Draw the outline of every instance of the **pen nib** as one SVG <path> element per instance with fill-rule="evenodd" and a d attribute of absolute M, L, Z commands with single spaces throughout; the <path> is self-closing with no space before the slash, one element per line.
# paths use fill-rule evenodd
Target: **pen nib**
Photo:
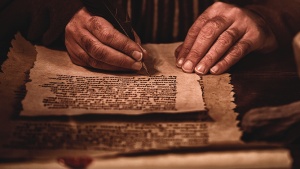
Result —
<path fill-rule="evenodd" d="M 142 62 L 142 66 L 143 68 L 146 72 L 149 77 L 150 75 L 150 74 L 144 62 Z"/>

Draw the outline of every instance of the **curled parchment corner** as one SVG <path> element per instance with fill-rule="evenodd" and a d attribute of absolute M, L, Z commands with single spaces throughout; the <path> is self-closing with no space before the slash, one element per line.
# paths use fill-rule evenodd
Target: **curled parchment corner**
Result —
<path fill-rule="evenodd" d="M 295 58 L 296 63 L 298 71 L 298 75 L 300 79 L 300 32 L 294 37 L 293 42 L 293 46 Z"/>
<path fill-rule="evenodd" d="M 299 132 L 300 122 L 300 100 L 292 103 L 279 106 L 275 106 L 255 108 L 248 111 L 244 116 L 241 122 L 241 127 L 245 134 L 250 135 L 252 139 L 262 140 L 283 141 L 287 143 L 291 143 L 295 141 L 300 138 Z"/>
<path fill-rule="evenodd" d="M 28 41 L 19 33 L 17 33 L 14 38 L 11 42 L 11 47 L 7 55 L 8 57 L 6 61 L 5 60 L 1 67 L 3 73 L 0 73 L 0 95 L 1 93 L 0 101 L 0 105 L 1 111 L 8 115 L 12 114 L 12 113 L 20 111 L 21 105 L 18 105 L 23 98 L 26 92 L 25 85 L 29 78 L 29 71 L 33 66 L 36 59 L 37 53 L 34 46 Z"/>

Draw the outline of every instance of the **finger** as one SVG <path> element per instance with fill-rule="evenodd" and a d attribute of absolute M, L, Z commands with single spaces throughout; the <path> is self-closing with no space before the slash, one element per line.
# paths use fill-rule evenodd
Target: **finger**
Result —
<path fill-rule="evenodd" d="M 243 39 L 242 39 L 236 43 L 225 55 L 217 64 L 210 69 L 210 72 L 213 74 L 219 74 L 223 73 L 227 70 L 233 65 L 238 62 L 238 61 L 252 50 L 253 43 L 251 41 Z"/>
<path fill-rule="evenodd" d="M 99 41 L 107 46 L 109 46 L 133 58 L 137 61 L 141 61 L 143 56 L 140 48 L 137 44 L 137 43 L 118 31 L 107 21 L 103 18 L 95 16 L 94 16 L 88 21 L 91 22 L 87 25 L 91 25 L 87 28 Z"/>
<path fill-rule="evenodd" d="M 141 44 L 141 39 L 140 38 L 134 30 L 133 33 L 134 31 L 135 41 L 138 45 L 142 51 L 143 55 L 142 60 L 144 60 L 148 58 L 149 56 L 148 52 L 146 52 L 148 51 L 144 49 Z"/>
<path fill-rule="evenodd" d="M 72 41 L 70 41 L 66 40 L 65 43 L 67 50 L 67 51 L 72 62 L 77 65 L 87 67 L 89 66 L 87 62 L 88 61 L 88 57 L 89 57 L 83 49 L 76 43 L 72 43 Z"/>
<path fill-rule="evenodd" d="M 194 23 L 189 30 L 182 46 L 180 51 L 179 51 L 177 59 L 176 64 L 177 67 L 181 68 L 184 62 L 185 57 L 187 56 L 195 41 L 198 35 L 198 34 L 202 27 L 208 19 L 209 18 L 208 13 L 209 12 L 205 12 L 201 15 L 200 15 Z"/>
<path fill-rule="evenodd" d="M 91 34 L 87 31 L 85 34 L 81 36 L 79 44 L 83 50 L 96 60 L 110 65 L 127 69 L 139 70 L 143 67 L 142 66 L 141 62 L 138 62 L 123 53 L 122 53 L 115 49 L 110 47 L 103 44 L 96 38 Z M 140 52 L 138 54 L 142 59 L 142 53 Z"/>
<path fill-rule="evenodd" d="M 119 68 L 121 67 L 114 66 L 101 62 L 100 62 L 93 58 L 88 55 L 79 45 L 76 44 L 74 45 L 76 50 L 69 50 L 68 52 L 72 62 L 77 65 L 85 67 L 89 67 L 103 70 L 116 71 L 130 71 L 129 69 Z M 69 46 L 68 43 L 65 44 L 68 46 Z"/>
<path fill-rule="evenodd" d="M 207 22 L 200 31 L 189 53 L 186 57 L 182 66 L 182 70 L 189 73 L 193 72 L 196 65 L 203 57 L 208 51 L 212 45 L 215 41 L 220 35 L 225 30 L 233 23 L 228 21 L 227 21 L 225 17 L 221 16 L 217 16 L 207 21 Z"/>
<path fill-rule="evenodd" d="M 82 53 L 76 53 L 75 55 L 75 52 L 70 50 L 69 49 L 68 53 L 70 60 L 71 58 L 72 63 L 74 63 L 76 65 L 84 67 L 90 67 L 85 61 L 80 59 L 81 58 L 86 56 Z"/>
<path fill-rule="evenodd" d="M 243 32 L 233 27 L 234 28 L 229 28 L 221 34 L 213 45 L 201 60 L 197 65 L 195 68 L 195 72 L 198 74 L 202 75 L 207 73 L 212 66 L 229 50 L 231 46 L 235 44 L 238 39 L 240 39 L 243 33 Z"/>
<path fill-rule="evenodd" d="M 183 46 L 183 44 L 180 44 L 175 50 L 174 54 L 177 59 L 178 57 L 178 56 Z"/>
<path fill-rule="evenodd" d="M 96 38 L 86 29 L 86 24 L 81 24 L 84 26 L 82 27 L 77 28 L 77 25 L 73 23 L 75 22 L 71 22 L 67 25 L 66 30 L 66 36 L 65 34 L 66 41 L 75 41 L 79 46 L 79 48 L 82 48 L 84 52 L 85 52 L 89 55 L 87 56 L 93 57 L 100 62 L 101 62 L 118 67 L 122 67 L 126 69 L 128 69 L 139 70 L 141 66 L 141 63 L 136 63 L 136 61 L 130 57 L 126 55 L 122 54 L 122 57 L 120 53 L 121 52 L 116 51 L 113 49 L 109 47 L 104 45 Z M 91 17 L 84 9 L 80 11 L 83 18 L 80 18 L 80 20 L 89 20 Z M 70 45 L 71 50 L 73 50 L 76 45 L 72 44 L 73 45 Z M 79 59 L 86 61 L 84 62 L 89 62 L 83 57 Z M 140 58 L 141 57 L 141 53 L 139 52 L 138 54 Z M 98 53 L 98 51 L 103 51 L 103 53 Z M 106 47 L 109 51 L 105 50 Z M 85 55 L 81 55 L 79 57 L 83 56 Z M 74 32 L 76 32 L 75 36 Z"/>

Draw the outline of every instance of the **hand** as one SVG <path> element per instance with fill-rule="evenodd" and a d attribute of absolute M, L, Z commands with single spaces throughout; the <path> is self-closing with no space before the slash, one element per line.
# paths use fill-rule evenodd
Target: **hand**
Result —
<path fill-rule="evenodd" d="M 113 71 L 121 71 L 140 70 L 142 67 L 142 62 L 143 56 L 146 56 L 145 50 L 140 47 L 140 41 L 137 35 L 135 33 L 137 43 L 133 41 L 115 29 L 108 21 L 101 17 L 96 16 L 92 16 L 85 8 L 83 8 L 77 12 L 71 20 L 66 27 L 65 32 L 65 44 L 68 51 L 70 57 L 73 63 L 81 66 Z"/>
<path fill-rule="evenodd" d="M 268 52 L 276 48 L 277 44 L 276 39 L 266 23 L 262 19 L 261 17 L 251 11 L 228 4 L 220 2 L 216 2 L 201 15 L 199 16 L 190 29 L 183 44 L 178 47 L 175 52 L 175 56 L 177 57 L 177 61 L 176 65 L 184 71 L 190 73 L 195 72 L 200 75 L 207 74 L 209 71 L 213 74 L 220 74 L 224 72 L 237 62 L 244 56 L 250 52 L 257 51 Z"/>

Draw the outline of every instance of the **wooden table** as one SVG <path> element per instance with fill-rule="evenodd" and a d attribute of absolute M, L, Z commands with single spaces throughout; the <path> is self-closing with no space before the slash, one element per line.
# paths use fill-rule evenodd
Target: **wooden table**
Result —
<path fill-rule="evenodd" d="M 242 114 L 252 108 L 266 106 L 276 106 L 290 103 L 296 101 L 300 101 L 300 80 L 297 74 L 297 69 L 292 51 L 286 51 L 284 52 L 272 53 L 267 55 L 251 54 L 243 59 L 230 70 L 230 72 L 232 75 L 232 82 L 236 96 L 237 111 Z"/>
<path fill-rule="evenodd" d="M 239 114 L 239 119 L 241 120 L 247 111 L 254 108 L 268 106 L 278 106 L 298 101 L 300 101 L 300 80 L 298 75 L 293 53 L 292 50 L 285 50 L 287 51 L 275 52 L 267 55 L 251 54 L 243 59 L 230 70 L 232 77 L 232 83 L 234 87 L 235 97 L 235 102 L 237 106 L 236 110 Z M 286 145 L 289 147 L 294 160 L 293 168 L 300 168 L 300 145 L 300 135 L 299 131 L 300 121 L 292 129 L 288 129 L 286 133 L 289 132 L 289 136 L 285 133 L 281 133 L 274 137 L 270 138 L 264 138 L 267 141 L 273 142 L 274 141 L 280 141 L 284 143 L 288 140 L 291 135 L 297 139 Z M 243 133 L 242 139 L 245 141 L 261 140 L 262 138 L 257 138 L 256 133 L 248 134 Z M 278 125 L 282 125 L 279 122 Z"/>

